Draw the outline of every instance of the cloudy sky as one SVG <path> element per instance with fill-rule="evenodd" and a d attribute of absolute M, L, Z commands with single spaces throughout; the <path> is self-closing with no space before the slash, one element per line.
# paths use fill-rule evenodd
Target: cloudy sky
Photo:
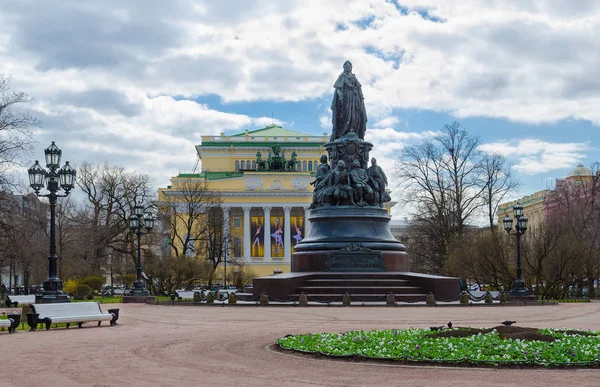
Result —
<path fill-rule="evenodd" d="M 238 132 L 260 128 L 274 120 L 289 129 L 315 134 L 330 132 L 330 104 L 333 84 L 347 58 L 354 63 L 354 72 L 362 83 L 369 116 L 367 138 L 376 144 L 374 153 L 391 174 L 393 159 L 403 146 L 426 137 L 455 120 L 482 139 L 483 149 L 503 153 L 514 165 L 516 176 L 523 184 L 516 196 L 543 189 L 554 178 L 564 176 L 580 162 L 588 165 L 599 160 L 597 149 L 600 129 L 600 1 L 526 1 L 324 0 L 88 1 L 0 1 L 0 73 L 11 74 L 13 87 L 35 98 L 32 108 L 44 126 L 36 132 L 37 156 L 54 139 L 75 166 L 84 161 L 119 164 L 154 176 L 158 186 L 167 186 L 170 177 L 195 166 L 195 148 L 202 135 Z"/>

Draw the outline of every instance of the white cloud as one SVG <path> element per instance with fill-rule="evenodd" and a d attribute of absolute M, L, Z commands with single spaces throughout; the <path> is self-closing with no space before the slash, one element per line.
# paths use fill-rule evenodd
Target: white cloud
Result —
<path fill-rule="evenodd" d="M 394 164 L 403 148 L 410 143 L 430 137 L 435 136 L 436 132 L 427 131 L 419 133 L 414 133 L 397 131 L 391 128 L 383 129 L 368 129 L 365 136 L 365 140 L 370 142 L 374 145 L 370 155 L 378 160 L 378 164 L 389 174 L 393 173 Z"/>
<path fill-rule="evenodd" d="M 495 153 L 500 154 L 515 162 L 514 169 L 525 174 L 531 175 L 561 169 L 572 167 L 579 161 L 585 158 L 584 151 L 589 150 L 589 145 L 586 143 L 554 143 L 545 141 L 538 139 L 525 139 L 517 141 L 509 142 L 505 141 L 483 144 L 478 148 L 487 153 Z"/>
<path fill-rule="evenodd" d="M 379 128 L 383 128 L 392 127 L 400 121 L 398 117 L 394 116 L 388 116 L 382 118 L 374 124 L 373 125 L 374 127 Z"/>
<path fill-rule="evenodd" d="M 600 83 L 595 75 L 600 59 L 588 53 L 600 50 L 600 43 L 595 37 L 600 31 L 600 3 L 590 2 L 569 5 L 563 2 L 532 3 L 524 2 L 513 3 L 481 1 L 468 2 L 402 1 L 409 11 L 400 11 L 389 1 L 312 1 L 275 3 L 259 1 L 247 1 L 245 12 L 239 12 L 237 2 L 220 1 L 218 5 L 197 5 L 192 2 L 182 2 L 172 7 L 148 7 L 138 2 L 77 6 L 77 2 L 62 4 L 59 10 L 52 4 L 38 4 L 38 13 L 25 12 L 27 7 L 17 5 L 3 6 L 0 51 L 11 58 L 0 66 L 0 71 L 13 72 L 20 77 L 27 71 L 35 83 L 41 79 L 53 85 L 70 79 L 74 88 L 93 82 L 139 89 L 151 95 L 193 96 L 217 93 L 225 101 L 286 100 L 293 101 L 318 97 L 329 92 L 344 59 L 350 58 L 363 85 L 369 113 L 376 118 L 395 107 L 452 111 L 459 117 L 476 116 L 501 117 L 524 122 L 550 122 L 569 117 L 586 119 L 600 124 Z M 60 22 L 66 20 L 88 32 L 75 38 Z M 30 27 L 44 24 L 44 29 Z"/>
<path fill-rule="evenodd" d="M 332 128 L 332 117 L 331 113 L 329 114 L 324 114 L 319 116 L 319 119 L 320 127 L 324 129 L 331 130 Z"/>
<path fill-rule="evenodd" d="M 365 0 L 246 1 L 242 12 L 237 1 L 154 3 L 127 1 L 88 2 L 82 7 L 80 1 L 38 2 L 24 1 L 3 4 L 0 20 L 0 72 L 13 74 L 14 89 L 26 91 L 38 101 L 35 107 L 45 121 L 44 131 L 40 131 L 40 150 L 52 139 L 72 147 L 82 160 L 103 161 L 110 155 L 116 163 L 148 169 L 154 174 L 166 176 L 195 163 L 194 147 L 202 135 L 261 126 L 271 122 L 271 118 L 223 112 L 191 100 L 198 96 L 217 95 L 223 102 L 284 101 L 330 98 L 332 87 L 345 59 L 350 59 L 362 84 L 369 117 L 368 139 L 376 145 L 373 153 L 385 161 L 394 157 L 406 141 L 428 135 L 393 131 L 400 119 L 389 114 L 394 109 L 428 109 L 450 112 L 458 117 L 496 117 L 531 123 L 553 122 L 565 118 L 584 119 L 600 125 L 600 83 L 598 76 L 600 41 L 600 4 L 596 2 L 529 2 L 405 0 L 401 10 L 391 1 Z M 511 153 L 519 162 L 515 168 L 527 174 L 561 168 L 581 158 L 586 144 L 571 143 L 575 148 L 534 140 L 523 140 L 522 153 Z M 321 128 L 330 128 L 330 111 L 318 111 Z M 497 143 L 498 149 L 508 152 L 511 144 Z"/>

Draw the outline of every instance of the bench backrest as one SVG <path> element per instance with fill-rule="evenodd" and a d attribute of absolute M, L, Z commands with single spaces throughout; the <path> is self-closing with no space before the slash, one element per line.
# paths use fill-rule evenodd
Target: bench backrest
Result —
<path fill-rule="evenodd" d="M 56 316 L 77 316 L 102 314 L 102 312 L 99 303 L 95 302 L 71 302 L 67 303 L 34 304 L 33 307 L 36 313 L 38 313 L 40 318 Z"/>
<path fill-rule="evenodd" d="M 176 290 L 178 297 L 187 298 L 193 298 L 194 294 L 194 291 Z"/>
<path fill-rule="evenodd" d="M 35 303 L 35 295 L 10 295 L 6 297 L 11 301 L 13 302 L 17 302 L 20 304 L 26 304 Z"/>

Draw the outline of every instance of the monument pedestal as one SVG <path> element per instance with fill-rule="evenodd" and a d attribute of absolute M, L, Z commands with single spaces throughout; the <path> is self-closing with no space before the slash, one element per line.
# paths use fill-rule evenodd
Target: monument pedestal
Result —
<path fill-rule="evenodd" d="M 367 301 L 375 301 L 392 292 L 400 299 L 408 301 L 423 299 L 427 294 L 432 293 L 443 299 L 454 299 L 460 295 L 460 279 L 409 272 L 409 259 L 404 245 L 394 238 L 389 229 L 390 216 L 385 209 L 377 207 L 341 206 L 327 206 L 312 210 L 309 217 L 311 228 L 305 239 L 297 244 L 291 258 L 291 273 L 287 273 L 254 279 L 253 292 L 256 296 L 265 293 L 278 299 L 289 299 L 303 292 L 316 300 L 326 301 L 337 298 L 346 293 Z"/>

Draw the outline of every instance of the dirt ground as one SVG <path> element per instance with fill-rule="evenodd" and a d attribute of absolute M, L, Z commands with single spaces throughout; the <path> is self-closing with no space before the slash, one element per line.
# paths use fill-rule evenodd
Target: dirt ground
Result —
<path fill-rule="evenodd" d="M 509 307 L 504 306 L 448 307 L 283 307 L 159 306 L 128 304 L 113 306 L 121 309 L 119 325 L 115 327 L 88 325 L 81 329 L 75 328 L 10 334 L 0 331 L 0 350 L 2 354 L 0 386 L 213 386 L 442 386 L 463 387 L 478 386 L 599 386 L 600 370 L 493 369 L 403 366 L 399 365 L 358 363 L 301 357 L 290 353 L 280 353 L 269 348 L 277 338 L 285 335 L 310 332 L 382 329 L 437 326 L 452 321 L 455 326 L 494 327 L 504 320 L 516 320 L 519 327 L 575 328 L 600 330 L 600 302 L 549 306 Z"/>

